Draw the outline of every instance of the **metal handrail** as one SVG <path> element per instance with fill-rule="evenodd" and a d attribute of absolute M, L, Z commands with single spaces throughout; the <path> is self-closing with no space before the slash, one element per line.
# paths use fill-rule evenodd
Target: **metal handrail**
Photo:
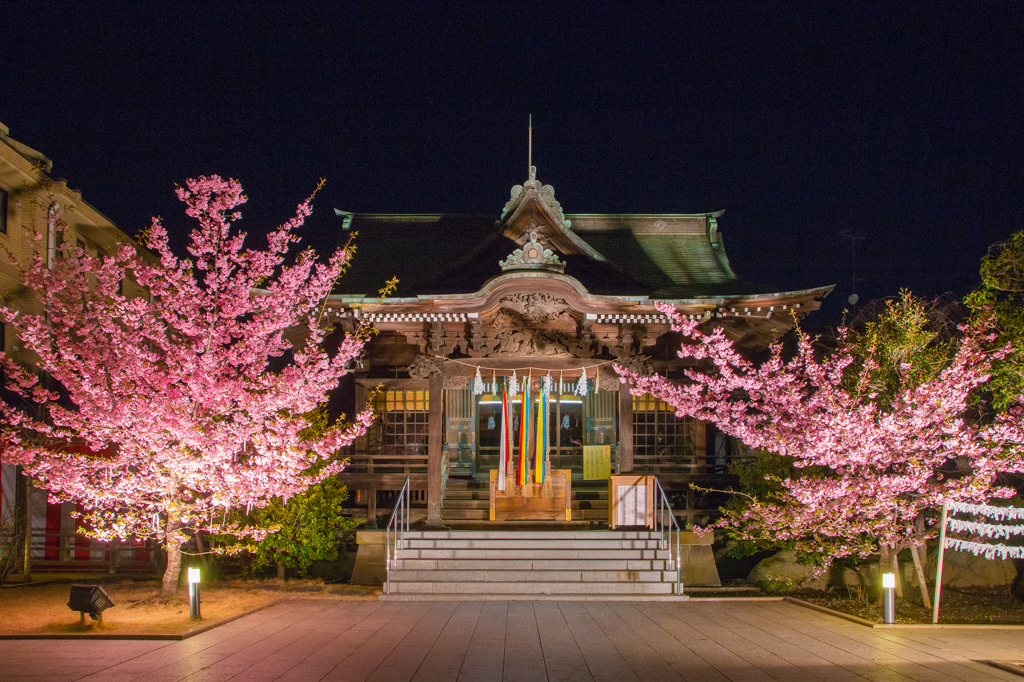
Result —
<path fill-rule="evenodd" d="M 656 476 L 654 480 L 656 490 L 655 501 L 654 532 L 661 532 L 661 548 L 666 549 L 665 532 L 666 524 L 664 519 L 666 511 L 670 522 L 668 526 L 669 532 L 668 547 L 671 565 L 677 573 L 676 588 L 676 594 L 683 595 L 683 586 L 681 580 L 680 549 L 681 542 L 680 537 L 681 529 L 670 505 L 666 494 Z M 675 530 L 674 536 L 672 532 L 673 526 Z"/>
<path fill-rule="evenodd" d="M 397 501 L 386 528 L 386 543 L 385 547 L 386 555 L 386 592 L 390 594 L 390 571 L 394 561 L 394 567 L 397 571 L 397 551 L 403 547 L 405 533 L 409 531 L 409 525 L 410 477 L 407 476 L 404 484 L 398 495 Z M 392 529 L 394 525 L 395 544 L 393 552 L 391 541 Z"/>

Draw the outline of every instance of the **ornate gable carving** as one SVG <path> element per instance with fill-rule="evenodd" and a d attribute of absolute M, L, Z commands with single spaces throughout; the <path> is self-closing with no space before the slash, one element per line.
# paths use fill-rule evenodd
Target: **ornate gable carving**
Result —
<path fill-rule="evenodd" d="M 504 311 L 513 311 L 519 314 L 521 323 L 529 323 L 549 325 L 568 324 L 575 326 L 576 320 L 571 314 L 568 302 L 563 298 L 544 293 L 515 293 L 503 297 L 498 301 L 501 308 L 495 317 L 499 315 Z"/>
<path fill-rule="evenodd" d="M 503 271 L 516 270 L 542 270 L 563 273 L 566 264 L 559 260 L 556 254 L 550 249 L 545 248 L 538 240 L 536 225 L 530 224 L 530 240 L 520 249 L 516 249 L 503 261 L 498 261 Z"/>
<path fill-rule="evenodd" d="M 518 293 L 505 296 L 499 300 L 500 308 L 489 320 L 490 326 L 497 331 L 494 337 L 495 344 L 488 356 L 514 355 L 521 356 L 575 357 L 573 350 L 576 346 L 575 331 L 577 320 L 572 314 L 568 303 L 565 299 L 544 293 Z M 563 331 L 568 327 L 572 332 Z"/>

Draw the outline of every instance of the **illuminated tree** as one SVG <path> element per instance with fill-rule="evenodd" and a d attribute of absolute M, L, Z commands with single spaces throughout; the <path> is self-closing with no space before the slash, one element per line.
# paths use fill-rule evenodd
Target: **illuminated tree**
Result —
<path fill-rule="evenodd" d="M 909 360 L 897 362 L 891 375 L 892 363 L 881 360 L 883 349 L 877 339 L 857 349 L 846 330 L 841 330 L 839 349 L 819 359 L 809 337 L 798 331 L 795 357 L 784 361 L 781 343 L 772 346 L 769 359 L 758 366 L 742 358 L 720 328 L 706 334 L 698 330 L 698 322 L 684 321 L 670 305 L 658 308 L 673 319 L 673 329 L 686 337 L 678 356 L 704 367 L 688 370 L 682 384 L 617 368 L 623 380 L 633 383 L 633 394 L 651 393 L 676 408 L 677 413 L 709 421 L 752 447 L 792 458 L 797 469 L 815 468 L 812 474 L 785 478 L 768 500 L 753 498 L 746 506 L 729 511 L 716 524 L 752 541 L 784 542 L 817 558 L 822 569 L 838 558 L 921 545 L 927 534 L 922 521 L 946 501 L 980 502 L 1013 496 L 1014 489 L 999 485 L 999 474 L 1024 471 L 1024 418 L 1018 405 L 982 424 L 970 422 L 970 400 L 989 378 L 992 362 L 1003 357 L 1008 349 L 986 350 L 993 338 L 982 322 L 963 326 L 945 361 L 932 372 L 922 372 Z"/>
<path fill-rule="evenodd" d="M 33 373 L 2 356 L 8 389 L 18 396 L 0 407 L 7 426 L 2 435 L 7 460 L 19 463 L 58 501 L 80 502 L 91 534 L 101 539 L 155 537 L 166 547 L 168 560 L 162 584 L 165 595 L 176 591 L 183 542 L 197 529 L 217 533 L 228 509 L 263 507 L 276 497 L 287 499 L 342 469 L 336 453 L 364 432 L 373 417 L 366 411 L 351 425 L 338 424 L 309 437 L 309 415 L 325 401 L 365 342 L 362 334 L 345 335 L 332 355 L 322 343 L 333 330 L 323 320 L 323 303 L 352 255 L 351 247 L 339 248 L 323 263 L 310 248 L 295 255 L 296 232 L 311 211 L 310 198 L 300 204 L 294 217 L 268 234 L 266 250 L 245 248 L 245 234 L 231 229 L 246 198 L 237 182 L 213 176 L 190 180 L 176 193 L 199 224 L 190 234 L 189 257 L 178 258 L 170 250 L 166 231 L 157 218 L 139 240 L 157 256 L 155 260 L 133 245 L 123 245 L 111 256 L 94 257 L 67 242 L 52 268 L 39 253 L 24 270 L 25 285 L 34 292 L 42 311 L 28 314 L 1 307 L 0 313 L 53 383 L 46 387 Z M 131 276 L 149 296 L 123 296 L 122 283 Z M 59 213 L 52 216 L 55 230 L 63 231 Z M 251 528 L 245 531 L 258 538 L 265 530 Z"/>

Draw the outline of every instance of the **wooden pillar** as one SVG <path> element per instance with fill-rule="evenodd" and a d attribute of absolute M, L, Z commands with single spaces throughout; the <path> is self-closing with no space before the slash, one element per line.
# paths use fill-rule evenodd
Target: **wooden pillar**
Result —
<path fill-rule="evenodd" d="M 427 475 L 428 479 L 427 492 L 427 527 L 438 528 L 442 527 L 441 512 L 441 500 L 442 496 L 441 483 L 442 473 L 441 469 L 443 430 L 443 379 L 441 371 L 431 373 L 429 380 L 428 448 Z"/>
<path fill-rule="evenodd" d="M 619 383 L 619 432 L 618 467 L 620 473 L 629 473 L 633 471 L 633 448 L 634 444 L 633 425 L 633 400 L 628 383 Z"/>

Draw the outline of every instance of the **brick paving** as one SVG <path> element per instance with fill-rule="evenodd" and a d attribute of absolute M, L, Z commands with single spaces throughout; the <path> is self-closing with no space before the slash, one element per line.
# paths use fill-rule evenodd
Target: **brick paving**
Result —
<path fill-rule="evenodd" d="M 873 680 L 883 681 L 1020 680 L 1018 676 L 980 663 L 984 660 L 1017 661 L 1024 659 L 1024 630 L 983 630 L 971 629 L 915 630 L 871 629 L 787 603 L 741 601 L 638 602 L 392 602 L 305 600 L 280 605 L 183 641 L 0 640 L 0 681 L 161 681 L 374 681 L 459 682 L 634 680 L 736 681 Z"/>

